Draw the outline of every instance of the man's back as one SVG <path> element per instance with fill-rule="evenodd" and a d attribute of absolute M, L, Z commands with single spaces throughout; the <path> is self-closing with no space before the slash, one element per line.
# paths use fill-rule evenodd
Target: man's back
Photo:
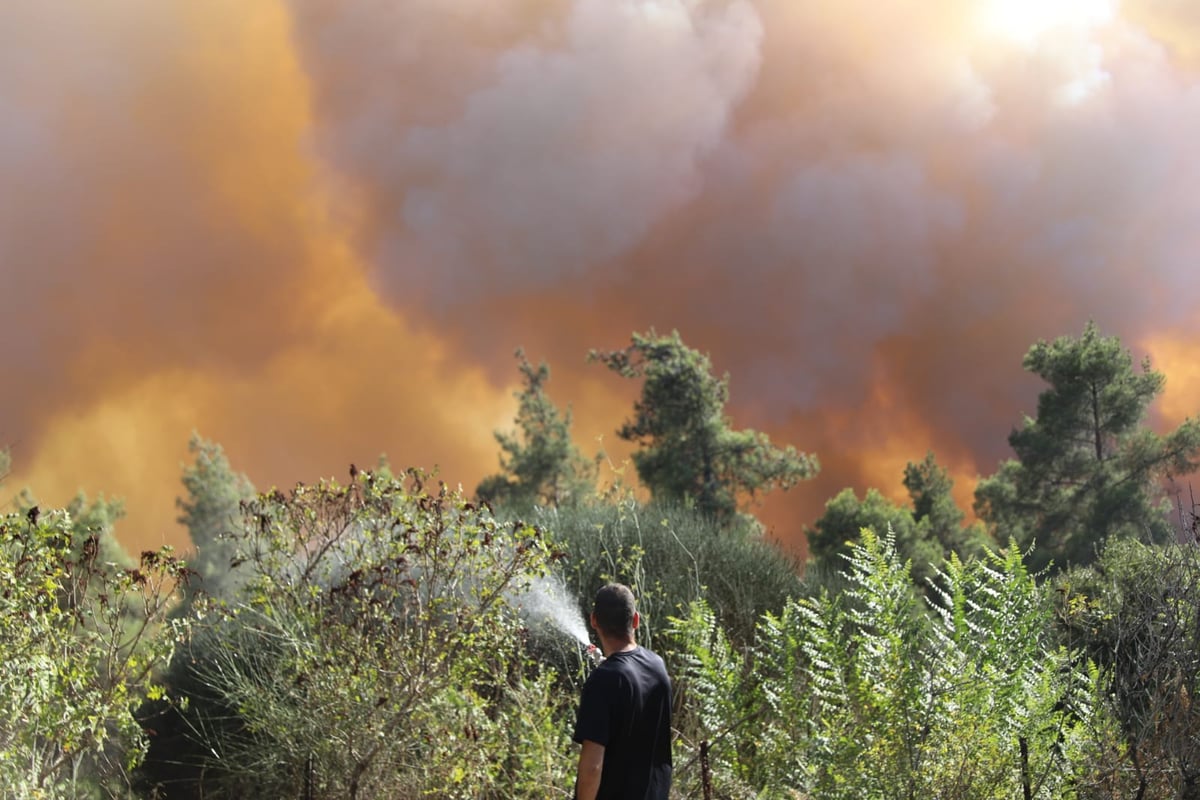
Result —
<path fill-rule="evenodd" d="M 637 647 L 631 650 L 613 653 L 593 671 L 584 685 L 574 738 L 579 743 L 589 740 L 604 746 L 604 760 L 598 798 L 617 798 L 624 800 L 667 800 L 671 781 L 671 685 L 662 658 L 645 648 Z"/>

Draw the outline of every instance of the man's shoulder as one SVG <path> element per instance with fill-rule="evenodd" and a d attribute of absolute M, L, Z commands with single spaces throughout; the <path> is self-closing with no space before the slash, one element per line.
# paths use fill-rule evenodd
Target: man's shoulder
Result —
<path fill-rule="evenodd" d="M 645 664 L 650 664 L 663 669 L 665 672 L 665 663 L 661 656 L 647 648 L 639 646 L 633 653 L 637 656 L 638 660 Z"/>
<path fill-rule="evenodd" d="M 621 680 L 623 666 L 613 659 L 607 658 L 590 671 L 584 682 L 584 688 L 597 688 L 615 685 Z"/>
<path fill-rule="evenodd" d="M 665 665 L 664 660 L 655 652 L 647 648 L 638 646 L 637 652 L 643 657 L 657 664 Z"/>
<path fill-rule="evenodd" d="M 646 648 L 640 646 L 633 650 L 617 654 L 605 660 L 595 672 L 598 672 L 605 667 L 609 667 L 613 674 L 652 674 L 666 677 L 667 673 L 664 660 L 657 654 Z"/>

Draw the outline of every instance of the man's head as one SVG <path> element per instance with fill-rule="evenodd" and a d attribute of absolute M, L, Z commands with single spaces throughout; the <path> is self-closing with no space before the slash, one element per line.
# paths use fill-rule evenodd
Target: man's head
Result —
<path fill-rule="evenodd" d="M 609 583 L 599 589 L 595 596 L 592 614 L 592 624 L 604 635 L 613 639 L 631 639 L 638 624 L 638 620 L 633 593 L 627 586 L 617 583 Z"/>

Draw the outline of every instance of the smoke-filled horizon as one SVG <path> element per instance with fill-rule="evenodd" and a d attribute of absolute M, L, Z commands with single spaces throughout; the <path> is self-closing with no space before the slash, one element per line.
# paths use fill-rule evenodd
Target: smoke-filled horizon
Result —
<path fill-rule="evenodd" d="M 819 456 L 822 476 L 762 509 L 775 537 L 792 544 L 840 487 L 898 493 L 904 464 L 932 450 L 957 478 L 960 501 L 1008 454 L 1006 435 L 1034 406 L 1038 385 L 1019 364 L 1036 339 L 1079 333 L 1090 318 L 1169 376 L 1157 422 L 1170 425 L 1198 410 L 1200 370 L 1190 352 L 1200 330 L 1193 289 L 1200 232 L 1200 7 L 1188 0 L 838 0 L 360 0 L 114 2 L 80 7 L 16 0 L 0 5 L 0 351 L 5 374 L 0 435 L 15 459 L 6 494 L 28 485 L 48 502 L 63 502 L 77 489 L 125 497 L 131 514 L 118 531 L 128 548 L 186 541 L 173 508 L 191 430 L 223 443 L 233 463 L 262 487 L 337 474 L 386 452 L 395 464 L 430 467 L 467 488 L 498 466 L 492 431 L 512 425 L 516 346 L 552 366 L 551 394 L 574 409 L 578 444 L 622 455 L 613 433 L 629 412 L 636 388 L 584 361 L 588 348 L 620 348 L 634 330 L 675 330 L 732 376 L 732 420 Z"/>

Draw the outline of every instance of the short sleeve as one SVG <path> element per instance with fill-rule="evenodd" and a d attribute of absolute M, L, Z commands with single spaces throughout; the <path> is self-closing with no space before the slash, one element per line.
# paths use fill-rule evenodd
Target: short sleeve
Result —
<path fill-rule="evenodd" d="M 584 685 L 581 698 L 573 740 L 581 745 L 584 740 L 589 740 L 606 747 L 609 743 L 610 735 L 611 695 L 602 672 L 595 672 Z"/>

